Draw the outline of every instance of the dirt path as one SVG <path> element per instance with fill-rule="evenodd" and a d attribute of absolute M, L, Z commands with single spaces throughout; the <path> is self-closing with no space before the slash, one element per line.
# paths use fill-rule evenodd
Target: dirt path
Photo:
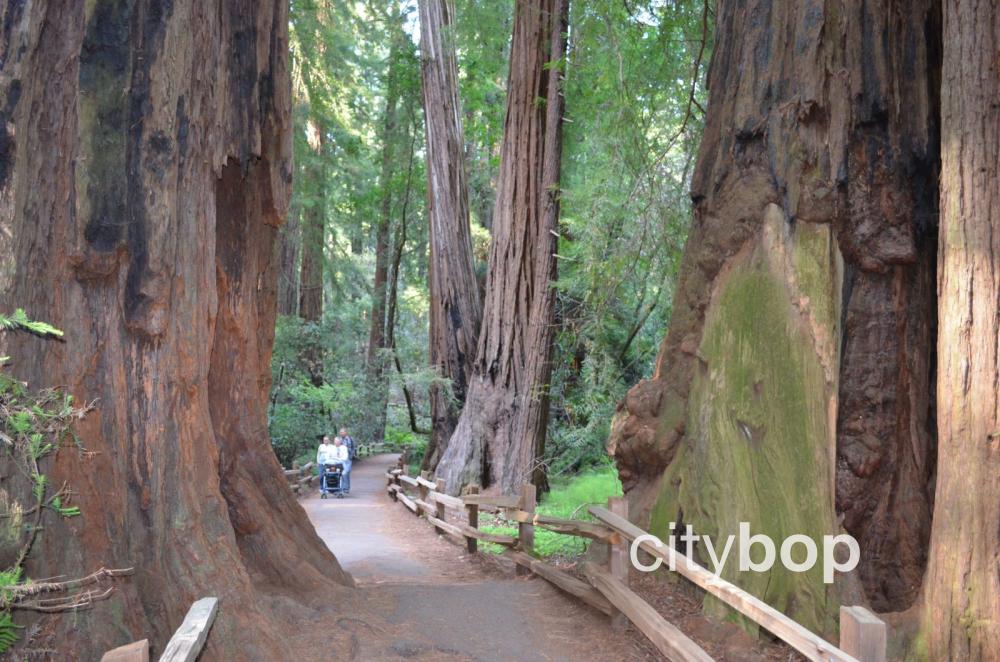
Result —
<path fill-rule="evenodd" d="M 301 502 L 320 535 L 357 582 L 362 600 L 392 626 L 391 631 L 360 638 L 357 660 L 539 661 L 597 659 L 634 660 L 657 659 L 638 635 L 613 633 L 606 617 L 565 596 L 540 578 L 520 578 L 436 535 L 432 528 L 386 497 L 384 473 L 395 464 L 397 455 L 383 455 L 356 462 L 352 477 L 352 492 L 347 498 L 322 500 L 316 495 Z"/>

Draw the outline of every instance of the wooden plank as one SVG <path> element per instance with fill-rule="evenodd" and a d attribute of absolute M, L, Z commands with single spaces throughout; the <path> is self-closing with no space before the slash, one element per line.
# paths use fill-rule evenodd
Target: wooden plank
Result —
<path fill-rule="evenodd" d="M 315 466 L 315 462 L 309 462 L 299 468 L 304 473 L 309 471 Z"/>
<path fill-rule="evenodd" d="M 604 570 L 589 563 L 584 565 L 584 572 L 591 584 L 618 610 L 626 616 L 657 648 L 668 659 L 674 662 L 712 662 L 713 658 L 706 653 L 699 645 L 689 638 L 675 626 L 667 621 L 652 607 L 636 594 Z"/>
<path fill-rule="evenodd" d="M 149 662 L 149 643 L 147 639 L 142 640 L 118 647 L 107 652 L 101 657 L 101 662 Z"/>
<path fill-rule="evenodd" d="M 200 653 L 216 616 L 218 608 L 218 599 L 214 597 L 208 597 L 197 600 L 190 608 L 181 625 L 167 644 L 159 662 L 194 662 Z"/>
<path fill-rule="evenodd" d="M 880 619 L 865 608 L 860 606 L 840 606 L 840 648 L 862 662 L 885 662 L 887 658 L 887 635 L 886 624 Z"/>
<path fill-rule="evenodd" d="M 414 487 L 418 487 L 418 483 L 416 479 L 407 475 L 403 474 L 399 474 L 398 478 L 401 482 Z"/>
<path fill-rule="evenodd" d="M 440 491 L 434 491 L 429 496 L 431 500 L 443 506 L 460 511 L 464 509 L 465 505 L 462 499 L 448 495 Z"/>
<path fill-rule="evenodd" d="M 418 507 L 415 502 L 408 497 L 402 490 L 397 490 L 396 495 L 399 501 L 400 501 L 409 509 L 415 514 L 419 515 L 419 511 Z"/>
<path fill-rule="evenodd" d="M 417 506 L 420 511 L 431 516 L 436 514 L 435 506 L 429 502 L 419 498 L 412 499 Z"/>
<path fill-rule="evenodd" d="M 398 469 L 394 469 L 389 472 L 390 473 L 394 475 L 400 475 L 402 472 L 402 470 L 397 468 Z"/>
<path fill-rule="evenodd" d="M 436 489 L 436 483 L 429 480 L 425 475 L 421 475 L 421 476 L 415 479 L 418 485 L 428 488 L 430 490 Z M 422 472 L 423 474 L 427 474 L 427 472 Z"/>
<path fill-rule="evenodd" d="M 693 583 L 774 634 L 810 660 L 826 662 L 858 662 L 855 658 L 820 637 L 761 600 L 695 563 L 666 544 L 658 547 L 651 541 L 643 541 L 640 546 L 642 550 L 663 561 Z M 630 541 L 647 534 L 641 528 L 601 507 L 591 506 L 589 512 Z"/>
<path fill-rule="evenodd" d="M 519 540 L 518 549 L 522 552 L 530 556 L 534 555 L 534 527 L 532 523 L 528 522 L 520 522 L 518 525 L 518 536 Z M 537 498 L 536 489 L 533 484 L 529 483 L 522 486 L 519 507 L 521 511 L 529 513 L 534 513 L 537 503 Z M 518 564 L 517 569 L 517 574 L 526 574 L 531 572 L 531 568 L 525 568 Z"/>
<path fill-rule="evenodd" d="M 300 476 L 302 473 L 302 469 L 285 469 L 283 472 L 286 477 Z"/>
<path fill-rule="evenodd" d="M 520 502 L 520 497 L 516 496 L 492 495 L 494 496 L 475 494 L 464 495 L 462 499 L 465 505 L 481 505 L 492 506 L 502 508 L 519 508 Z"/>
<path fill-rule="evenodd" d="M 464 542 L 466 539 L 465 535 L 462 530 L 457 526 L 442 519 L 440 519 L 434 516 L 428 516 L 427 518 L 435 527 L 438 530 L 449 534 L 456 538 L 460 542 Z"/>
<path fill-rule="evenodd" d="M 519 567 L 524 567 L 540 577 L 545 579 L 561 590 L 581 600 L 606 615 L 610 614 L 613 608 L 609 601 L 596 590 L 582 581 L 552 566 L 521 552 L 514 550 L 504 550 L 503 555 L 517 563 Z"/>
<path fill-rule="evenodd" d="M 473 502 L 465 502 L 466 497 L 475 497 L 479 491 L 479 486 L 471 484 L 468 488 L 468 495 L 462 499 L 467 511 L 467 516 L 468 526 L 473 529 L 478 529 L 478 504 Z M 473 554 L 477 552 L 477 539 L 473 536 L 466 536 L 467 552 Z"/>
<path fill-rule="evenodd" d="M 475 527 L 463 524 L 456 524 L 466 537 L 501 545 L 514 547 L 519 542 L 517 537 L 502 534 L 493 534 L 482 531 Z"/>
<path fill-rule="evenodd" d="M 610 544 L 619 544 L 622 539 L 620 535 L 610 528 L 602 524 L 578 520 L 564 519 L 537 514 L 527 513 L 520 510 L 507 512 L 507 518 L 519 522 L 530 522 L 536 527 L 562 534 L 586 538 Z"/>

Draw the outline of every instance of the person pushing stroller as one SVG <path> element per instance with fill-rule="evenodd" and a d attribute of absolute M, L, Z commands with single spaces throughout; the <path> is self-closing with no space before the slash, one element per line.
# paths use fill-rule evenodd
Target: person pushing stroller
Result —
<path fill-rule="evenodd" d="M 343 496 L 346 492 L 346 482 L 344 478 L 349 470 L 350 464 L 349 454 L 347 448 L 338 436 L 331 445 L 329 436 L 325 435 L 322 440 L 317 453 L 317 463 L 319 470 L 321 494 L 324 499 L 331 491 L 337 496 Z"/>

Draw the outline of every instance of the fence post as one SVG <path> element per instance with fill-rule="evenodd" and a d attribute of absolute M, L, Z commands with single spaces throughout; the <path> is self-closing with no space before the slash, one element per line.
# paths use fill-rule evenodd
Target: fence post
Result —
<path fill-rule="evenodd" d="M 530 521 L 526 522 L 520 522 L 518 526 L 518 548 L 523 552 L 529 555 L 534 555 L 534 525 Z M 535 484 L 528 483 L 522 486 L 520 501 L 520 510 L 531 515 L 534 515 L 537 503 L 537 496 Z M 516 573 L 519 575 L 527 575 L 531 574 L 531 570 L 520 565 L 516 565 Z"/>
<path fill-rule="evenodd" d="M 439 501 L 435 501 L 435 514 L 436 518 L 442 521 L 446 521 L 446 512 L 445 505 Z M 438 478 L 435 482 L 435 491 L 439 493 L 444 493 L 446 489 L 446 483 L 443 479 Z M 435 530 L 439 534 L 445 533 L 443 529 L 435 526 Z"/>
<path fill-rule="evenodd" d="M 609 570 L 612 577 L 622 583 L 625 587 L 629 587 L 628 548 L 628 542 L 623 538 L 619 544 L 609 545 Z M 610 497 L 608 501 L 608 510 L 612 513 L 628 520 L 628 503 L 625 497 Z M 611 617 L 612 628 L 619 631 L 626 629 L 628 624 L 628 619 L 622 612 L 615 610 Z"/>
<path fill-rule="evenodd" d="M 861 662 L 886 662 L 887 639 L 886 624 L 880 619 L 865 608 L 860 606 L 840 606 L 840 649 L 856 658 Z"/>
<path fill-rule="evenodd" d="M 429 488 L 421 482 L 418 487 L 420 501 L 424 503 L 429 503 L 428 499 L 429 495 Z M 420 478 L 424 480 L 429 480 L 430 472 L 425 470 L 420 472 Z M 418 517 L 427 513 L 418 505 Z"/>
<path fill-rule="evenodd" d="M 466 507 L 468 515 L 468 525 L 473 528 L 478 528 L 479 512 L 479 508 L 477 504 L 467 504 Z M 475 538 L 466 536 L 467 553 L 474 554 L 477 552 L 477 541 Z M 479 485 L 470 485 L 467 489 L 467 494 L 473 495 L 479 493 Z"/>

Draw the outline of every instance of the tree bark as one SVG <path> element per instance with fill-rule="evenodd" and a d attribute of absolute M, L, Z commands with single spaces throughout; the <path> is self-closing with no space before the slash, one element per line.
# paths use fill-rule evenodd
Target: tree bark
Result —
<path fill-rule="evenodd" d="M 556 236 L 558 218 L 563 100 L 561 92 L 562 65 L 565 52 L 567 3 L 563 0 L 518 0 L 515 9 L 506 116 L 483 320 L 466 402 L 455 431 L 436 469 L 453 494 L 464 484 L 474 483 L 510 494 L 517 493 L 523 484 L 544 479 L 538 461 L 543 450 L 548 412 L 548 388 L 553 327 Z"/>
<path fill-rule="evenodd" d="M 308 122 L 310 133 L 309 146 L 311 150 L 302 169 L 304 184 L 300 189 L 308 200 L 302 211 L 301 228 L 301 252 L 299 286 L 300 295 L 298 309 L 300 320 L 315 325 L 322 321 L 324 286 L 325 200 L 325 169 L 323 165 L 324 126 L 321 121 L 313 119 Z M 308 337 L 300 355 L 301 362 L 306 366 L 311 383 L 318 387 L 324 383 L 324 351 L 317 335 L 313 332 Z"/>
<path fill-rule="evenodd" d="M 695 211 L 678 282 L 671 321 L 652 379 L 635 385 L 619 407 L 608 444 L 632 503 L 630 511 L 659 535 L 667 535 L 667 522 L 682 522 L 718 540 L 736 531 L 741 520 L 777 541 L 798 533 L 815 538 L 838 532 L 838 516 L 863 548 L 859 574 L 842 580 L 839 592 L 882 609 L 904 609 L 917 597 L 929 533 L 935 439 L 933 428 L 933 257 L 936 251 L 937 101 L 940 49 L 937 0 L 901 3 L 796 1 L 781 3 L 722 0 L 717 4 L 716 41 L 709 76 L 709 110 L 692 188 Z M 828 590 L 817 571 L 796 574 L 779 567 L 767 573 L 738 573 L 729 567 L 726 576 L 816 631 L 833 632 L 839 590 Z"/>
<path fill-rule="evenodd" d="M 278 265 L 278 283 L 277 306 L 278 315 L 290 316 L 298 316 L 299 285 L 299 258 L 301 243 L 300 218 L 301 209 L 290 210 L 287 220 L 280 230 L 276 249 Z"/>
<path fill-rule="evenodd" d="M 12 228 L 13 258 L 0 307 L 20 306 L 66 331 L 66 343 L 56 345 L 28 337 L 14 339 L 17 376 L 37 387 L 61 385 L 80 402 L 96 401 L 98 408 L 76 427 L 81 442 L 92 454 L 60 453 L 48 480 L 70 485 L 83 516 L 49 523 L 27 568 L 30 576 L 83 575 L 103 566 L 137 568 L 115 598 L 56 622 L 58 649 L 75 659 L 98 659 L 107 648 L 147 637 L 160 650 L 195 598 L 219 595 L 222 607 L 207 644 L 206 659 L 288 659 L 291 645 L 259 587 L 283 593 L 283 611 L 305 596 L 350 601 L 348 577 L 315 532 L 286 484 L 267 437 L 266 408 L 276 297 L 275 235 L 287 211 L 291 173 L 291 125 L 286 2 L 191 1 L 6 2 L 0 12 L 0 96 L 3 100 L 1 199 L 11 201 L 0 226 Z"/>
<path fill-rule="evenodd" d="M 998 163 L 1000 152 L 1000 83 L 996 59 L 1000 46 L 1000 9 L 993 3 L 964 0 L 945 0 L 943 9 L 942 150 L 940 202 L 941 228 L 938 258 L 938 346 L 937 426 L 939 443 L 936 497 L 925 592 L 924 621 L 928 659 L 993 660 L 1000 652 L 1000 457 L 1000 350 L 1000 193 Z"/>
<path fill-rule="evenodd" d="M 431 368 L 440 376 L 451 381 L 451 391 L 436 382 L 430 388 L 432 428 L 424 463 L 425 469 L 434 469 L 455 429 L 464 402 L 475 356 L 482 313 L 474 265 L 465 164 L 463 150 L 464 143 L 455 48 L 452 26 L 454 8 L 452 0 L 421 0 L 419 4 L 421 33 L 422 88 L 427 150 L 427 197 L 430 245 L 429 284 L 430 299 L 429 322 L 429 351 Z"/>

